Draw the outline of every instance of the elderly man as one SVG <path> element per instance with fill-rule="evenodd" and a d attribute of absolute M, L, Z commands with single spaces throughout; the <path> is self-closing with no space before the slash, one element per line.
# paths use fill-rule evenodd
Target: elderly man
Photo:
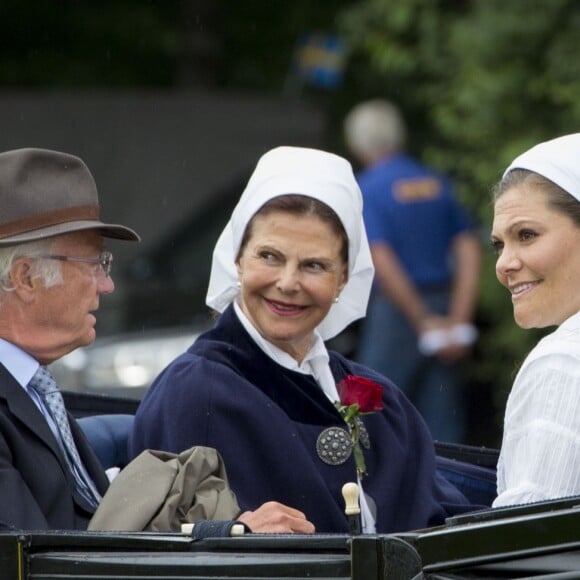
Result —
<path fill-rule="evenodd" d="M 112 293 L 114 286 L 110 273 L 112 254 L 104 249 L 104 237 L 138 241 L 140 237 L 128 227 L 100 222 L 97 190 L 91 173 L 79 158 L 61 152 L 28 148 L 0 153 L 0 202 L 2 209 L 0 225 L 0 487 L 0 527 L 38 529 L 56 528 L 85 529 L 109 483 L 107 477 L 76 422 L 67 416 L 59 391 L 44 366 L 79 347 L 91 344 L 95 338 L 95 323 L 101 295 Z"/>
<path fill-rule="evenodd" d="M 55 151 L 29 148 L 0 153 L 0 355 L 0 529 L 85 529 L 109 485 L 107 476 L 77 423 L 65 410 L 60 391 L 45 366 L 77 348 L 91 344 L 95 338 L 95 324 L 101 296 L 113 292 L 114 284 L 110 274 L 112 254 L 104 248 L 104 238 L 138 241 L 139 237 L 130 227 L 100 222 L 97 189 L 90 171 L 79 157 Z M 238 518 L 256 531 L 313 531 L 313 527 L 300 512 L 270 501 L 255 511 L 243 514 Z"/>

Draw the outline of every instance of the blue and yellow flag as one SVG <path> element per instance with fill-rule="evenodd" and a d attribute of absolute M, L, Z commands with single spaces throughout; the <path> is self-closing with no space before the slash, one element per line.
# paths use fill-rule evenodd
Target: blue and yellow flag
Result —
<path fill-rule="evenodd" d="M 318 33 L 304 34 L 298 41 L 293 69 L 296 76 L 304 82 L 329 89 L 337 88 L 341 84 L 346 60 L 346 51 L 344 42 L 338 35 Z"/>

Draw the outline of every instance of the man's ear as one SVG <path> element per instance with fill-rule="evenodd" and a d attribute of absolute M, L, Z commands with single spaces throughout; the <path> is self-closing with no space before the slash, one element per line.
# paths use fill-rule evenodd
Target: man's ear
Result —
<path fill-rule="evenodd" d="M 32 261 L 28 258 L 21 258 L 15 260 L 12 265 L 10 273 L 10 280 L 13 291 L 20 299 L 27 303 L 31 302 L 34 298 L 36 292 L 40 283 L 40 279 L 33 276 L 33 266 Z"/>

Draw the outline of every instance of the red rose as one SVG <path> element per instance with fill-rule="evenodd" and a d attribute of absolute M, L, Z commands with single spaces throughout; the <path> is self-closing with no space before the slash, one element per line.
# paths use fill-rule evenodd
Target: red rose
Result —
<path fill-rule="evenodd" d="M 382 397 L 382 386 L 371 380 L 363 377 L 352 375 L 347 375 L 344 379 L 339 382 L 337 386 L 341 404 L 345 406 L 358 405 L 360 413 L 365 413 L 383 410 Z"/>

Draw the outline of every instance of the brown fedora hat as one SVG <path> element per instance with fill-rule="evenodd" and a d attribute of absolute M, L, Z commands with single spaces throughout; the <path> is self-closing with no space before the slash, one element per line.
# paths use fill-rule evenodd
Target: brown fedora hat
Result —
<path fill-rule="evenodd" d="M 120 225 L 103 223 L 99 218 L 99 206 L 97 189 L 93 177 L 85 163 L 78 157 L 57 151 L 34 148 L 25 148 L 0 153 L 0 246 L 8 246 L 72 232 L 97 229 L 105 237 L 125 240 L 140 241 L 140 236 L 130 228 Z"/>

